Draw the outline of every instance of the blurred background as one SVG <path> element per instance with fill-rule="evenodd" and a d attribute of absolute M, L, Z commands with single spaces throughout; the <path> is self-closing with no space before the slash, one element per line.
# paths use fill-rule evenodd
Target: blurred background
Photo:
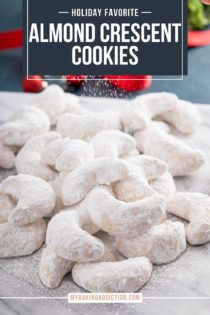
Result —
<path fill-rule="evenodd" d="M 198 103 L 210 103 L 210 44 L 210 30 L 203 34 L 201 30 L 209 28 L 210 18 L 210 8 L 201 4 L 199 0 L 188 0 L 188 20 L 189 30 L 196 30 L 196 33 L 191 34 L 192 46 L 203 44 L 205 46 L 189 48 L 188 53 L 188 76 L 182 81 L 153 81 L 151 87 L 144 90 L 144 92 L 169 91 L 175 93 L 181 98 Z M 22 67 L 22 53 L 21 49 L 16 49 L 12 50 L 0 50 L 0 91 L 23 91 L 22 82 L 23 78 Z M 121 88 L 117 88 L 108 82 L 100 81 L 89 81 L 78 83 L 76 87 L 70 83 L 70 87 L 65 81 L 60 83 L 66 88 L 68 85 L 68 90 L 79 95 L 94 96 L 121 97 L 134 97 L 143 91 L 134 91 L 136 92 L 125 91 Z M 6 31 L 21 28 L 22 24 L 22 0 L 0 0 L 0 33 Z"/>

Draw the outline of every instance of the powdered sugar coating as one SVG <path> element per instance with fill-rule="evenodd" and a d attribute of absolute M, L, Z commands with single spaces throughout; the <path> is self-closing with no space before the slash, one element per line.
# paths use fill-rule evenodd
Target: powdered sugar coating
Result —
<path fill-rule="evenodd" d="M 95 156 L 96 158 L 103 157 L 119 157 L 126 154 L 136 149 L 136 143 L 135 139 L 131 136 L 125 133 L 118 130 L 107 130 L 99 133 L 95 136 L 90 141 L 93 146 L 95 152 Z"/>
<path fill-rule="evenodd" d="M 99 292 L 103 293 L 116 292 L 134 292 L 141 288 L 149 279 L 151 275 L 152 271 L 152 265 L 146 257 L 141 257 L 139 258 L 133 258 L 121 261 L 114 262 L 86 263 L 79 263 L 75 264 L 72 270 L 72 275 L 73 279 L 78 285 L 87 290 L 91 292 Z"/>
<path fill-rule="evenodd" d="M 42 252 L 39 268 L 39 276 L 42 282 L 46 287 L 51 288 L 55 288 L 59 286 L 64 276 L 69 272 L 70 272 L 75 262 L 62 258 L 58 256 L 53 248 L 48 246 Z M 97 260 L 97 262 L 108 261 L 115 261 L 115 258 L 109 249 L 104 245 L 100 239 L 96 238 L 104 247 L 104 254 L 101 258 Z"/>
<path fill-rule="evenodd" d="M 167 202 L 167 211 L 186 220 L 190 222 L 186 229 L 186 233 L 187 241 L 192 245 L 198 245 L 203 244 L 210 241 L 210 197 L 207 195 L 199 193 L 187 192 L 183 193 L 176 193 L 172 198 L 172 199 Z"/>
<path fill-rule="evenodd" d="M 50 247 L 46 247 L 42 252 L 42 254 L 39 267 L 39 276 L 43 284 L 47 287 L 52 289 L 58 287 L 61 282 L 63 278 L 67 273 L 71 271 L 72 268 L 74 263 L 72 261 L 68 260 L 58 257 L 55 251 Z"/>
<path fill-rule="evenodd" d="M 3 145 L 0 141 L 0 167 L 6 169 L 12 169 L 14 167 L 15 161 L 15 155 L 11 147 L 10 147 Z"/>
<path fill-rule="evenodd" d="M 43 91 L 35 96 L 33 101 L 32 104 L 37 107 L 44 111 L 46 113 L 50 120 L 51 125 L 54 125 L 57 121 L 58 117 L 63 113 L 65 109 L 66 104 L 65 106 L 66 101 L 65 94 L 62 88 L 58 85 L 53 84 L 49 86 Z"/>
<path fill-rule="evenodd" d="M 53 167 L 60 172 L 69 172 L 94 159 L 94 151 L 92 145 L 82 140 L 77 139 L 73 139 L 63 138 L 64 139 L 59 139 L 51 142 L 47 145 L 42 155 L 42 162 Z"/>
<path fill-rule="evenodd" d="M 151 286 L 155 292 L 156 289 L 156 293 L 159 287 L 157 286 L 162 286 L 162 289 L 166 284 L 168 279 L 176 278 L 176 273 L 178 268 L 175 267 L 176 263 L 176 262 L 166 269 L 166 266 L 162 266 L 160 272 L 160 268 L 156 269 L 156 271 L 159 270 L 157 273 L 162 274 L 163 282 L 160 275 L 159 279 L 154 274 L 155 281 L 153 282 L 152 280 L 151 285 L 149 284 L 146 288 L 146 293 L 148 288 L 152 289 L 151 288 Z M 204 175 L 205 170 L 204 169 L 203 173 L 198 172 L 198 176 L 196 175 L 192 177 L 192 180 L 188 178 L 182 179 L 180 179 L 180 183 L 185 183 L 181 185 L 181 189 L 186 189 L 190 184 L 191 183 L 196 182 L 197 178 L 198 178 L 198 183 L 194 185 L 197 190 L 202 190 L 206 192 L 207 192 L 208 188 L 208 185 L 205 185 L 207 177 L 201 175 L 203 174 Z M 185 272 L 185 270 L 187 274 L 188 271 L 186 267 L 187 266 L 189 262 L 189 266 L 191 266 L 192 261 L 191 257 L 193 256 L 188 254 L 190 250 L 190 254 L 192 254 L 193 250 L 197 252 L 199 257 L 199 253 L 200 249 L 196 248 L 192 249 L 190 247 L 187 253 L 187 258 L 185 261 L 185 265 L 183 264 L 184 265 L 179 264 L 180 269 L 182 269 L 181 272 L 178 269 L 178 281 L 182 279 L 183 279 L 181 273 Z M 24 261 L 18 259 L 16 262 L 14 260 L 14 267 L 15 273 L 17 276 L 21 269 L 25 269 L 21 267 L 22 263 L 24 265 Z M 29 268 L 25 268 L 26 270 L 27 269 L 26 275 L 26 279 L 36 284 L 36 279 L 34 278 L 31 279 L 29 274 L 31 270 L 32 266 Z M 37 255 L 36 258 L 28 258 L 31 260 L 27 260 L 27 262 L 31 262 L 31 266 L 32 264 L 34 268 L 34 273 L 37 274 L 35 270 L 37 266 L 36 265 L 38 258 L 37 259 Z M 169 289 L 177 285 L 175 282 L 171 283 L 171 287 L 167 288 L 169 291 L 167 292 L 169 295 L 174 293 L 173 289 Z M 197 271 L 196 267 L 200 268 L 197 269 L 201 269 L 204 267 L 200 260 L 199 259 L 200 267 L 196 263 L 193 263 L 193 268 Z M 62 295 L 62 292 L 67 292 L 65 289 L 69 290 L 66 282 L 63 284 L 67 286 L 62 286 L 61 291 L 57 292 Z M 77 289 L 74 283 L 70 284 L 69 282 L 70 290 L 73 289 L 79 290 Z M 40 287 L 40 291 L 42 294 L 44 291 L 47 295 L 50 292 L 43 288 Z M 25 275 L 24 270 L 20 271 L 25 279 Z M 7 263 L 2 260 L 2 266 L 6 265 Z M 12 267 L 13 268 L 11 263 L 10 263 L 10 267 L 5 268 L 9 271 L 9 268 Z M 205 136 L 203 137 L 201 136 L 201 145 L 204 140 L 202 140 Z M 57 291 L 52 292 L 51 290 L 51 294 L 56 294 Z M 204 179 L 200 180 L 199 181 L 199 175 Z M 194 277 L 195 276 L 191 275 L 192 280 L 193 282 Z M 151 297 L 151 291 L 148 291 L 148 295 L 150 294 Z M 182 263 L 184 262 L 183 258 L 181 258 Z M 197 258 L 196 256 L 194 260 L 198 259 Z M 8 266 L 9 266 L 9 262 L 8 261 Z M 201 261 L 203 262 L 205 259 Z M 170 272 L 169 270 L 171 270 L 171 274 Z M 178 262 L 180 261 L 179 259 Z M 6 275 L 5 278 L 6 280 Z"/>
<path fill-rule="evenodd" d="M 53 190 L 49 184 L 43 180 L 39 178 L 28 175 L 21 175 L 11 176 L 3 181 L 0 187 L 1 189 L 1 193 L 7 195 L 12 198 L 15 202 L 15 206 L 10 213 L 8 218 L 8 222 L 18 225 L 24 225 L 36 221 L 52 212 L 55 206 L 55 195 Z"/>
<path fill-rule="evenodd" d="M 50 125 L 49 119 L 45 113 L 41 109 L 31 106 L 24 106 L 17 111 L 11 116 L 9 121 L 0 126 L 0 138 L 2 143 L 6 146 L 16 146 L 20 147 L 24 145 L 28 140 L 35 136 L 43 133 L 49 131 Z"/>
<path fill-rule="evenodd" d="M 183 134 L 191 134 L 196 131 L 201 123 L 201 117 L 199 112 L 197 108 L 191 103 L 183 100 L 180 100 L 177 102 L 177 106 L 173 109 L 167 112 L 161 114 L 158 118 L 172 125 Z"/>
<path fill-rule="evenodd" d="M 25 145 L 19 152 L 16 157 L 15 162 L 17 173 L 22 174 L 26 174 L 36 176 L 41 178 L 47 181 L 51 181 L 55 179 L 58 175 L 56 171 L 48 165 L 42 161 L 42 155 L 44 152 L 47 145 L 51 142 L 60 139 L 60 135 L 55 132 L 50 132 L 34 137 L 28 141 Z"/>
<path fill-rule="evenodd" d="M 204 153 L 198 149 L 194 149 L 187 144 L 178 139 L 173 136 L 168 134 L 161 129 L 158 125 L 151 122 L 145 130 L 140 131 L 135 134 L 135 138 L 137 142 L 137 148 L 145 154 L 153 156 L 164 160 L 168 165 L 169 170 L 173 176 L 182 176 L 187 175 L 195 171 L 201 167 L 205 160 Z"/>
<path fill-rule="evenodd" d="M 122 130 L 125 132 L 132 134 L 137 131 L 145 128 L 148 122 L 148 118 L 144 111 L 138 106 L 132 102 L 129 102 L 129 103 L 125 105 L 121 111 L 120 119 L 122 127 Z"/>
<path fill-rule="evenodd" d="M 64 113 L 71 113 L 81 115 L 89 114 L 90 112 L 90 111 L 86 109 L 82 106 L 81 106 L 79 102 L 80 98 L 76 95 L 71 93 L 65 93 L 65 106 Z"/>
<path fill-rule="evenodd" d="M 178 257 L 186 248 L 185 229 L 183 224 L 179 222 L 166 221 L 162 224 L 153 226 L 150 230 L 132 239 L 117 238 L 116 245 L 118 249 L 126 258 L 146 256 L 153 264 L 159 264 L 168 263 L 172 261 Z"/>
<path fill-rule="evenodd" d="M 136 202 L 127 203 L 120 201 L 113 197 L 111 193 L 107 189 L 102 187 L 98 187 L 91 191 L 87 197 L 87 204 L 88 212 L 93 223 L 101 229 L 107 232 L 111 235 L 123 235 L 129 237 L 134 237 L 147 230 L 165 213 L 165 202 L 164 198 L 158 195 L 154 195 L 150 197 L 148 197 Z"/>
<path fill-rule="evenodd" d="M 0 224 L 3 223 L 7 222 L 8 218 L 10 214 L 14 208 L 15 206 L 15 202 L 7 195 L 1 192 L 1 184 L 0 186 Z"/>
<path fill-rule="evenodd" d="M 98 185 L 108 185 L 114 182 L 127 177 L 129 174 L 129 168 L 124 160 L 116 158 L 110 158 L 99 158 L 87 163 L 79 168 L 75 170 L 66 176 L 63 183 L 62 190 L 63 201 L 64 205 L 73 205 L 81 201 L 88 193 L 92 188 Z"/>
<path fill-rule="evenodd" d="M 165 197 L 167 199 L 165 200 L 170 200 L 172 198 L 176 191 L 175 183 L 173 178 L 170 172 L 165 172 L 163 175 L 156 179 L 151 180 L 149 183 L 152 188 L 153 189 L 159 194 Z"/>
<path fill-rule="evenodd" d="M 137 96 L 132 102 L 134 104 L 140 109 L 141 109 L 148 121 L 159 115 L 169 111 L 169 110 L 173 110 L 177 108 L 178 99 L 176 95 L 172 93 L 163 92 L 160 92 L 156 93 L 148 93 L 144 95 Z"/>
<path fill-rule="evenodd" d="M 155 192 L 149 184 L 149 180 L 157 178 L 161 176 L 167 169 L 167 164 L 163 161 L 159 159 L 152 157 L 144 155 L 141 155 L 134 157 L 127 160 L 128 165 L 131 171 L 128 177 L 117 182 L 112 185 L 115 194 L 117 198 L 123 201 L 129 202 L 136 201 L 145 197 L 155 194 Z"/>
<path fill-rule="evenodd" d="M 36 222 L 23 226 L 19 226 L 9 223 L 4 223 L 0 224 L 0 258 L 23 256 L 32 254 L 35 251 L 40 248 L 44 241 L 45 241 L 46 225 L 45 221 L 42 219 Z"/>
<path fill-rule="evenodd" d="M 85 115 L 80 115 L 68 113 L 63 114 L 58 120 L 57 125 L 57 131 L 64 137 L 75 139 L 82 139 L 87 141 L 89 140 L 98 133 L 104 130 L 108 130 L 112 129 L 117 130 L 121 128 L 120 117 L 118 113 L 114 112 L 106 112 L 98 114 L 94 113 L 90 113 Z"/>
<path fill-rule="evenodd" d="M 90 232 L 96 232 L 97 229 L 93 229 L 93 225 L 89 217 L 85 207 L 81 203 L 81 205 L 72 210 L 72 209 L 67 210 L 59 213 L 52 218 L 48 225 L 46 240 L 47 245 L 53 248 L 58 256 L 62 258 L 74 261 L 83 262 L 89 261 L 96 260 L 100 258 L 104 255 L 104 246 L 96 239 L 92 236 L 86 231 L 84 229 L 88 230 Z"/>

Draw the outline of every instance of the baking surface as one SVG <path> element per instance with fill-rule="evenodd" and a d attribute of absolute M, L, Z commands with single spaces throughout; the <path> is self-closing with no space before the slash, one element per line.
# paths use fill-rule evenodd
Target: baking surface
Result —
<path fill-rule="evenodd" d="M 203 297 L 201 298 L 210 297 L 210 243 L 203 246 L 193 247 L 188 246 L 187 250 L 175 261 L 170 264 L 159 266 L 154 268 L 151 280 L 141 291 L 144 297 L 154 298 L 152 299 L 145 299 L 143 305 L 128 304 L 121 305 L 117 304 L 113 305 L 90 305 L 86 304 L 78 305 L 72 305 L 68 304 L 66 298 L 68 292 L 85 292 L 72 282 L 70 274 L 66 277 L 59 288 L 51 290 L 44 287 L 40 282 L 38 275 L 38 268 L 41 251 L 41 249 L 31 256 L 18 258 L 6 259 L 0 259 L 0 295 L 2 298 L 0 301 L 0 314 L 7 315 L 19 314 L 23 315 L 28 314 L 82 314 L 93 314 L 97 312 L 99 315 L 106 314 L 137 314 L 150 315 L 157 314 L 157 310 L 162 315 L 194 314 L 209 315 L 210 303 L 210 299 L 191 300 L 161 299 L 153 299 L 156 297 Z M 201 149 L 206 153 L 207 159 L 206 164 L 196 173 L 191 176 L 176 180 L 177 190 L 182 191 L 195 191 L 210 194 L 210 146 L 209 142 L 210 136 L 210 107 L 203 105 L 199 106 L 203 119 L 203 123 L 198 132 L 189 138 L 183 137 L 183 140 L 195 145 Z M 22 105 L 29 103 L 32 96 L 19 93 L 6 93 L 0 92 L 0 121 L 2 122 L 8 119 L 9 115 Z M 117 110 L 122 106 L 125 101 L 114 99 L 108 100 L 101 98 L 81 98 L 81 104 L 86 107 L 95 111 L 99 111 L 109 110 L 114 108 Z M 3 297 L 64 297 L 64 299 L 28 300 L 24 299 L 18 300 L 3 299 Z M 110 247 L 112 239 L 104 233 L 100 232 L 100 235 Z M 0 171 L 0 180 L 12 173 L 7 171 Z"/>

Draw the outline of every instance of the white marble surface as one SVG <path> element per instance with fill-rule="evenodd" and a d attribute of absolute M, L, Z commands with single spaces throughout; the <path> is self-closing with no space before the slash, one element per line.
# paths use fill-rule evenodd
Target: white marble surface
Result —
<path fill-rule="evenodd" d="M 39 280 L 37 270 L 41 251 L 36 252 L 34 255 L 27 257 L 0 260 L 0 315 L 53 314 L 59 314 L 63 315 L 70 314 L 93 314 L 97 313 L 101 315 L 110 314 L 130 314 L 153 315 L 159 314 L 164 315 L 198 315 L 210 315 L 210 243 L 203 246 L 193 247 L 189 246 L 184 254 L 172 263 L 156 267 L 154 269 L 151 280 L 142 290 L 144 298 L 144 303 L 139 305 L 132 304 L 96 305 L 72 305 L 68 304 L 66 297 L 68 292 L 81 292 L 82 290 L 71 281 L 71 277 L 69 274 L 58 289 L 50 290 L 42 286 Z M 183 191 L 197 191 L 210 194 L 210 164 L 209 160 L 210 154 L 210 106 L 199 105 L 203 120 L 203 124 L 199 131 L 192 137 L 182 139 L 203 149 L 206 154 L 207 158 L 206 164 L 196 173 L 189 177 L 176 180 L 177 189 Z M 5 121 L 12 112 L 21 105 L 29 103 L 31 95 L 24 96 L 20 93 L 0 93 L 0 121 Z M 113 108 L 117 109 L 123 105 L 124 100 L 110 100 L 91 98 L 82 98 L 81 103 L 88 108 L 99 111 Z M 109 245 L 111 240 L 104 232 L 103 237 Z M 1 178 L 7 176 L 8 172 L 1 171 Z"/>

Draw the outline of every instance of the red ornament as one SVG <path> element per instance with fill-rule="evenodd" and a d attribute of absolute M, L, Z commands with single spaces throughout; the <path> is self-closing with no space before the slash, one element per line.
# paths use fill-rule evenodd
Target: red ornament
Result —
<path fill-rule="evenodd" d="M 2 50 L 18 48 L 22 47 L 22 30 L 20 29 L 16 29 L 11 31 L 0 32 L 0 50 Z"/>
<path fill-rule="evenodd" d="M 210 45 L 210 30 L 197 31 L 193 31 L 189 30 L 188 33 L 188 47 L 197 47 Z"/>
<path fill-rule="evenodd" d="M 24 78 L 22 82 L 22 86 L 24 91 L 26 92 L 37 93 L 41 92 L 47 86 L 47 82 L 42 80 L 44 79 L 41 76 L 37 75 L 30 75 L 32 76 L 28 76 L 28 78 Z"/>
<path fill-rule="evenodd" d="M 152 82 L 152 76 L 148 75 L 141 75 L 137 76 L 131 75 L 108 75 L 104 76 L 108 81 L 110 83 L 114 86 L 123 90 L 126 91 L 134 92 L 135 91 L 142 90 L 146 89 L 150 87 Z"/>
<path fill-rule="evenodd" d="M 66 75 L 65 78 L 66 80 L 69 84 L 77 86 L 80 85 L 86 80 L 87 76 L 85 75 Z"/>

